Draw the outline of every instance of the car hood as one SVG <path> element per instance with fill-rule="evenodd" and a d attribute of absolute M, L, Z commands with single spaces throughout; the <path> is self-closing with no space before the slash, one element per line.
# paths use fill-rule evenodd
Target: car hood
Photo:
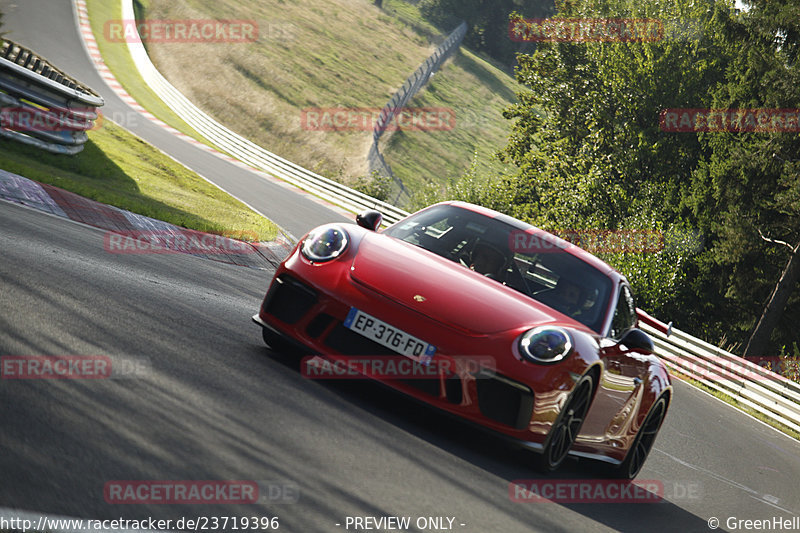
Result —
<path fill-rule="evenodd" d="M 387 297 L 434 320 L 472 335 L 484 335 L 547 323 L 557 323 L 584 330 L 585 326 L 514 290 L 451 261 L 413 245 L 388 236 L 370 233 L 361 242 L 356 256 L 352 264 L 351 275 L 354 280 Z"/>

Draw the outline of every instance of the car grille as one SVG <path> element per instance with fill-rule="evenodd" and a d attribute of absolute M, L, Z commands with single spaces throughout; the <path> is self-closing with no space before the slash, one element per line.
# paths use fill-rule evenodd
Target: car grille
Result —
<path fill-rule="evenodd" d="M 478 405 L 482 414 L 488 418 L 517 429 L 524 429 L 530 421 L 533 408 L 533 393 L 529 387 L 503 376 L 487 372 L 476 373 L 477 381 Z M 317 291 L 284 273 L 271 285 L 263 304 L 264 311 L 288 324 L 294 324 L 306 315 L 318 300 Z M 310 320 L 305 329 L 310 338 L 319 338 L 334 323 L 324 340 L 325 344 L 340 354 L 358 356 L 394 356 L 396 352 L 344 327 L 342 322 L 327 314 L 321 313 Z M 439 377 L 401 380 L 406 384 L 434 397 L 441 397 L 441 382 Z M 460 404 L 463 400 L 462 380 L 456 375 L 446 377 L 444 384 L 445 399 L 452 404 Z"/>
<path fill-rule="evenodd" d="M 293 324 L 300 320 L 311 308 L 317 301 L 317 292 L 290 276 L 285 274 L 278 277 L 272 284 L 265 298 L 263 305 L 265 312 L 288 324 Z"/>
<path fill-rule="evenodd" d="M 307 324 L 306 331 L 309 336 L 313 338 L 318 338 L 335 318 L 325 313 L 319 313 Z"/>
<path fill-rule="evenodd" d="M 447 400 L 451 403 L 456 404 L 461 404 L 463 397 L 462 382 L 459 376 L 454 374 L 446 379 L 445 384 L 445 391 Z"/>
<path fill-rule="evenodd" d="M 528 424 L 532 415 L 534 395 L 532 390 L 525 385 L 498 374 L 483 371 L 476 374 L 477 391 L 479 408 L 482 414 L 488 418 L 517 429 L 524 429 Z"/>
<path fill-rule="evenodd" d="M 431 378 L 409 379 L 400 380 L 405 384 L 425 393 L 435 397 L 440 397 L 440 391 L 441 383 L 439 377 L 435 377 Z"/>

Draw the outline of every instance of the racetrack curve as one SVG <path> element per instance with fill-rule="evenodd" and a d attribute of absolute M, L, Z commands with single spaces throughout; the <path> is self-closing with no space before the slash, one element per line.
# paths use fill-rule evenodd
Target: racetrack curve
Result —
<path fill-rule="evenodd" d="M 300 237 L 313 227 L 328 222 L 344 220 L 342 216 L 310 198 L 296 194 L 294 190 L 269 180 L 210 153 L 174 135 L 160 126 L 148 120 L 120 99 L 106 84 L 95 69 L 82 44 L 76 25 L 72 3 L 68 0 L 27 0 L 19 1 L 0 0 L 0 9 L 4 14 L 4 30 L 6 37 L 32 49 L 49 60 L 58 67 L 92 88 L 106 100 L 101 110 L 108 117 L 125 117 L 121 125 L 125 127 L 193 170 L 255 208 L 295 236 Z"/>
<path fill-rule="evenodd" d="M 516 503 L 509 499 L 509 481 L 541 477 L 530 465 L 530 454 L 371 383 L 359 381 L 322 382 L 303 379 L 294 358 L 268 351 L 251 321 L 268 285 L 272 272 L 232 266 L 185 255 L 117 255 L 104 252 L 102 231 L 0 201 L 0 355 L 97 355 L 148 362 L 145 373 L 121 380 L 0 380 L 0 507 L 88 518 L 177 518 L 181 516 L 279 516 L 282 532 L 343 531 L 346 516 L 455 516 L 457 531 L 708 531 L 707 519 L 718 517 L 724 530 L 729 516 L 744 519 L 791 518 L 800 514 L 800 444 L 690 386 L 675 382 L 675 398 L 653 453 L 638 478 L 662 483 L 666 498 L 662 503 L 602 504 Z M 269 480 L 299 487 L 299 503 L 228 506 L 184 505 L 112 505 L 105 502 L 102 488 L 111 480 Z M 336 220 L 338 215 L 295 195 L 275 200 L 274 191 L 291 193 L 142 121 L 136 133 L 210 178 L 223 175 L 231 190 L 298 236 L 317 222 Z M 13 8 L 0 0 L 11 35 L 102 93 L 109 107 L 124 106 L 94 73 L 79 44 L 69 1 L 28 0 Z M 572 461 L 550 479 L 583 479 L 604 474 L 585 462 Z M 31 22 L 48 11 L 46 28 Z"/>

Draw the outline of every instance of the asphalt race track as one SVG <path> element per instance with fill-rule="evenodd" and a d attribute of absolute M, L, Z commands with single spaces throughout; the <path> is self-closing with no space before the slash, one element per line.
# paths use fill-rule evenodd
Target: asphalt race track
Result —
<path fill-rule="evenodd" d="M 339 531 L 347 516 L 454 516 L 465 532 L 638 530 L 705 531 L 708 517 L 790 518 L 799 512 L 800 444 L 681 382 L 676 383 L 676 398 L 655 448 L 639 479 L 662 482 L 665 499 L 660 503 L 596 504 L 517 503 L 509 499 L 510 480 L 538 478 L 527 453 L 373 384 L 361 381 L 311 381 L 301 376 L 297 359 L 268 351 L 249 317 L 258 307 L 271 273 L 182 255 L 118 255 L 105 252 L 102 231 L 3 202 L 0 206 L 0 281 L 0 352 L 4 355 L 104 355 L 115 361 L 145 362 L 127 379 L 85 380 L 3 380 L 0 384 L 1 507 L 87 518 L 177 518 L 181 516 L 279 516 L 282 531 Z M 110 505 L 104 500 L 104 484 L 116 480 L 267 480 L 298 489 L 299 502 L 240 506 Z M 572 461 L 556 478 L 602 477 L 602 471 Z"/>
<path fill-rule="evenodd" d="M 455 518 L 451 529 L 464 532 L 585 531 L 709 531 L 708 519 L 719 518 L 722 530 L 747 530 L 731 520 L 793 519 L 800 514 L 800 444 L 692 387 L 675 381 L 675 398 L 655 448 L 638 479 L 653 481 L 664 490 L 659 503 L 518 503 L 509 498 L 509 482 L 522 479 L 569 480 L 602 479 L 604 470 L 572 459 L 559 474 L 544 478 L 532 468 L 529 453 L 369 382 L 308 380 L 301 376 L 297 358 L 268 351 L 250 317 L 256 311 L 273 273 L 228 265 L 187 255 L 119 255 L 105 252 L 102 231 L 0 201 L 0 355 L 96 355 L 137 369 L 121 379 L 75 380 L 0 380 L 0 517 L 17 509 L 35 513 L 97 519 L 178 519 L 182 517 L 279 517 L 280 532 L 345 532 L 347 517 L 407 516 Z M 209 177 L 224 176 L 225 186 L 299 236 L 316 221 L 309 216 L 336 219 L 302 198 L 298 207 L 269 193 L 287 191 L 170 136 L 156 127 L 142 123 L 137 133 Z M 290 489 L 300 499 L 268 499 L 247 505 L 109 504 L 103 487 L 116 480 L 255 480 Z M 13 9 L 0 2 L 12 35 L 102 92 L 109 106 L 122 105 L 98 79 L 77 43 L 70 3 L 26 0 Z M 49 9 L 61 14 L 42 18 L 51 28 L 16 23 L 35 20 Z M 409 531 L 446 531 L 413 527 Z"/>

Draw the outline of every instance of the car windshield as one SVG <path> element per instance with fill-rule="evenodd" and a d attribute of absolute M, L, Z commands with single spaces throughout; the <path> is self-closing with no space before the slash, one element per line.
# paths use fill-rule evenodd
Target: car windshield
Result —
<path fill-rule="evenodd" d="M 530 227 L 518 221 L 510 223 L 498 218 L 493 218 L 456 206 L 443 204 L 421 212 L 386 230 L 386 234 L 415 245 L 469 268 L 516 290 L 582 323 L 598 333 L 602 333 L 605 315 L 612 292 L 612 283 L 609 277 L 589 264 L 559 247 L 543 233 L 532 234 L 525 229 Z"/>

